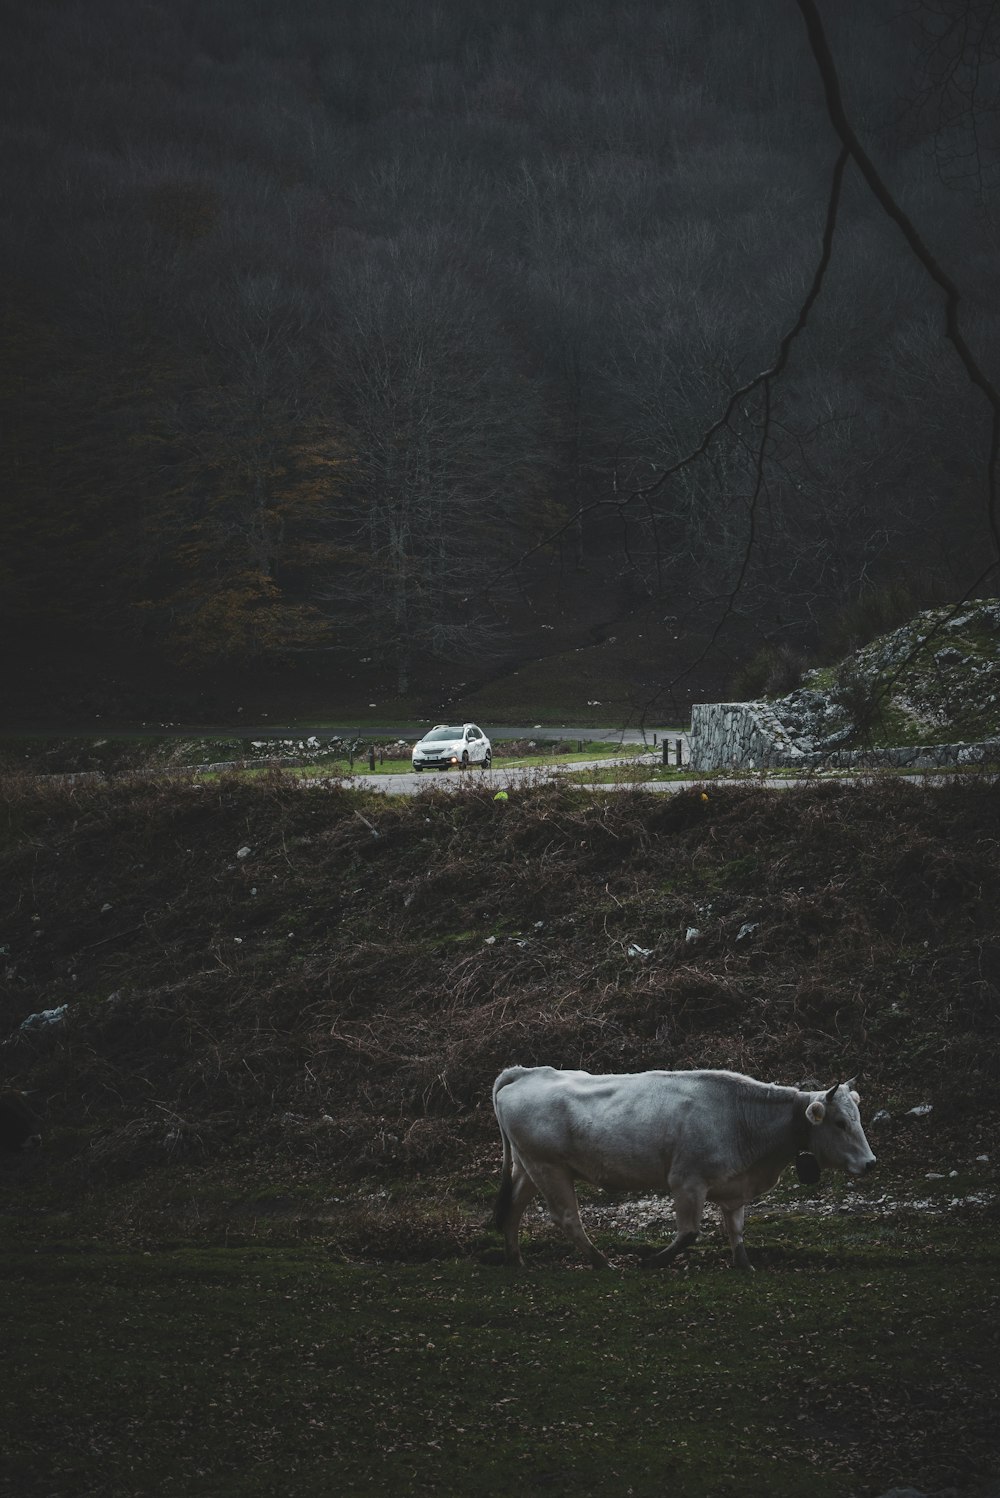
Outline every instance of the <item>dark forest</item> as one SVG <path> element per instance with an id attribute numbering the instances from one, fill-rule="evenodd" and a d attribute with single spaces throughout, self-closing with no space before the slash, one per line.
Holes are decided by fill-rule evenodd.
<path id="1" fill-rule="evenodd" d="M 981 577 L 993 550 L 989 510 L 990 410 L 945 335 L 944 297 L 849 162 L 821 292 L 779 378 L 747 393 L 703 446 L 734 392 L 772 364 L 816 274 L 839 146 L 798 5 L 747 0 L 508 0 L 502 7 L 475 0 L 12 0 L 3 19 L 3 495 L 2 604 L 5 639 L 16 643 L 15 696 L 76 675 L 85 687 L 113 662 L 126 674 L 326 673 L 362 658 L 403 694 L 443 667 L 504 667 L 537 651 L 540 627 L 574 599 L 573 624 L 645 610 L 683 640 L 685 609 L 736 622 L 746 650 L 766 642 L 820 653 L 846 608 L 903 588 L 913 603 L 958 597 Z M 820 6 L 850 121 L 898 202 L 961 292 L 961 329 L 985 372 L 1000 364 L 997 167 L 998 28 L 983 0 L 869 0 Z"/>

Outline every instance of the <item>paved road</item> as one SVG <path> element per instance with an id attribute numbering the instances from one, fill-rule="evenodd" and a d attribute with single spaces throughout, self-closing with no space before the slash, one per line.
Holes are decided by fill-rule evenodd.
<path id="1" fill-rule="evenodd" d="M 367 756 L 360 756 L 356 762 L 357 768 L 349 774 L 332 765 L 328 776 L 310 777 L 302 780 L 303 787 L 338 783 L 388 794 L 414 794 L 432 787 L 448 790 L 458 790 L 483 783 L 497 790 L 590 768 L 606 768 L 622 765 L 646 764 L 651 768 L 662 764 L 662 750 L 644 751 L 639 745 L 620 756 L 610 755 L 596 759 L 540 763 L 533 766 L 507 766 L 496 764 L 488 771 L 472 765 L 467 770 L 382 772 L 377 774 L 364 772 Z M 130 773 L 162 778 L 222 772 L 246 766 L 280 763 L 277 759 L 268 760 L 223 760 L 176 768 L 158 767 Z M 82 771 L 57 774 L 45 777 L 58 780 L 86 782 L 106 779 L 105 771 Z M 674 758 L 676 739 L 671 739 L 671 763 Z M 287 760 L 286 767 L 294 771 L 296 763 Z"/>
<path id="2" fill-rule="evenodd" d="M 551 778 L 587 768 L 640 763 L 648 764 L 651 768 L 661 763 L 659 752 L 619 758 L 615 756 L 554 766 L 514 767 L 493 766 L 488 772 L 479 767 L 471 767 L 465 771 L 407 771 L 385 774 L 353 773 L 349 785 L 391 794 L 416 794 L 428 788 L 454 790 L 483 783 L 495 791 L 507 789 L 543 778 Z M 670 782 L 651 782 L 666 787 L 674 788 Z"/>
<path id="3" fill-rule="evenodd" d="M 609 758 L 553 767 L 493 769 L 487 772 L 474 768 L 464 772 L 407 772 L 385 775 L 355 774 L 348 784 L 389 794 L 416 794 L 430 788 L 456 790 L 485 783 L 491 790 L 508 790 L 537 779 L 555 777 L 590 767 L 606 767 L 619 763 L 636 764 L 636 755 L 625 760 Z M 783 790 L 830 780 L 857 787 L 871 784 L 881 779 L 879 770 L 845 769 L 838 772 L 825 772 L 797 777 L 761 773 L 729 777 L 719 776 L 712 779 L 638 780 L 593 784 L 582 788 L 609 791 L 637 788 L 650 792 L 668 794 L 699 789 L 711 795 L 714 787 L 741 786 Z M 955 774 L 924 770 L 903 777 L 906 784 L 926 788 L 953 783 Z M 638 761 L 652 767 L 660 764 L 660 754 L 639 755 Z"/>

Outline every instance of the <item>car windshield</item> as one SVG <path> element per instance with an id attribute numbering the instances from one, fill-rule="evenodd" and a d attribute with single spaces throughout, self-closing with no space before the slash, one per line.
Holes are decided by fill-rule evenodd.
<path id="1" fill-rule="evenodd" d="M 427 733 L 421 742 L 427 743 L 451 741 L 462 738 L 464 729 L 460 726 L 438 727 Z"/>

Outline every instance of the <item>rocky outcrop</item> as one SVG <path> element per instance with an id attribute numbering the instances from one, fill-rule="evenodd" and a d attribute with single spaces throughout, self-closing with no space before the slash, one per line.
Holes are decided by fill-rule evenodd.
<path id="1" fill-rule="evenodd" d="M 800 689 L 779 700 L 694 705 L 689 744 L 691 769 L 793 769 L 887 767 L 929 769 L 1000 762 L 1000 601 L 990 600 L 969 606 L 951 620 L 946 609 L 928 610 L 907 625 L 875 641 L 849 658 L 835 671 L 809 673 Z M 900 742 L 864 744 L 858 709 L 866 702 L 878 702 Z"/>

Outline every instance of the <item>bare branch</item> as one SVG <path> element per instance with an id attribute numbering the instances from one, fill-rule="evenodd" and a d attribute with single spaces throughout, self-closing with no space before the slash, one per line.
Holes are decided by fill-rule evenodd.
<path id="1" fill-rule="evenodd" d="M 796 0 L 805 22 L 811 48 L 823 83 L 829 117 L 844 147 L 858 168 L 883 211 L 899 228 L 911 250 L 931 278 L 945 294 L 945 334 L 954 347 L 971 383 L 982 391 L 992 410 L 992 428 L 987 470 L 988 502 L 988 521 L 997 555 L 973 586 L 977 586 L 1000 562 L 1000 525 L 997 514 L 997 459 L 1000 452 L 1000 392 L 984 371 L 966 341 L 959 323 L 959 310 L 962 298 L 957 286 L 933 255 L 909 217 L 892 195 L 847 118 L 837 72 L 814 0 Z"/>
<path id="2" fill-rule="evenodd" d="M 804 330 L 821 289 L 831 257 L 839 200 L 849 153 L 845 148 L 840 154 L 834 168 L 822 240 L 822 250 L 812 282 L 794 323 L 781 340 L 774 363 L 732 392 L 721 414 L 706 430 L 697 445 L 667 468 L 649 485 L 633 487 L 621 497 L 616 491 L 611 499 L 598 499 L 578 508 L 563 524 L 549 532 L 534 545 L 490 579 L 487 590 L 521 567 L 532 556 L 551 545 L 579 523 L 583 517 L 600 509 L 614 509 L 621 512 L 636 500 L 647 500 L 663 488 L 667 480 L 705 455 L 718 435 L 727 427 L 738 406 L 751 394 L 778 376 L 786 367 L 793 342 Z M 741 570 L 741 578 L 746 569 L 745 563 Z"/>

